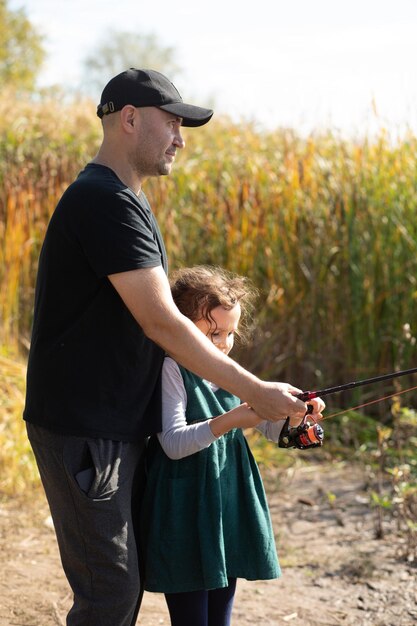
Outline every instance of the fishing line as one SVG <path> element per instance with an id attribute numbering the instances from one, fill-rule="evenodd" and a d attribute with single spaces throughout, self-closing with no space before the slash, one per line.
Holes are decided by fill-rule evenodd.
<path id="1" fill-rule="evenodd" d="M 410 388 L 396 392 L 386 396 L 364 403 L 357 406 L 348 408 L 344 410 L 328 415 L 324 415 L 320 422 L 326 419 L 329 419 L 341 415 L 350 411 L 354 411 L 373 404 L 392 398 L 417 389 L 417 385 Z"/>

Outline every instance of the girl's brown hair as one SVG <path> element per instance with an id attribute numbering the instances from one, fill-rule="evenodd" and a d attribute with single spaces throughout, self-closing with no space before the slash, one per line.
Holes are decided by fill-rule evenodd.
<path id="1" fill-rule="evenodd" d="M 257 290 L 247 278 L 234 274 L 219 267 L 203 265 L 190 268 L 182 268 L 173 273 L 170 280 L 172 294 L 177 307 L 183 314 L 194 322 L 204 318 L 215 329 L 216 325 L 211 315 L 211 311 L 220 306 L 230 311 L 238 302 L 241 307 L 241 317 L 238 330 L 236 334 L 241 341 L 247 340 L 251 324 L 254 305 L 254 301 L 257 295 Z"/>

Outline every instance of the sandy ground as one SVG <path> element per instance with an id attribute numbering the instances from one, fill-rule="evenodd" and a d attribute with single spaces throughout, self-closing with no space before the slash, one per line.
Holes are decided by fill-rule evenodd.
<path id="1" fill-rule="evenodd" d="M 375 539 L 375 512 L 369 505 L 370 497 L 368 481 L 363 470 L 345 465 L 317 464 L 313 462 L 294 471 L 269 472 L 265 479 L 284 577 L 276 581 L 256 582 L 239 581 L 233 616 L 233 626 L 273 625 L 316 626 L 320 625 L 391 626 L 405 626 L 417 624 L 417 568 L 400 556 L 403 547 L 392 522 L 386 521 L 385 539 Z M 0 583 L 0 626 L 61 626 L 65 624 L 65 615 L 71 603 L 71 595 L 61 569 L 53 530 L 48 522 L 48 509 L 43 497 L 35 495 L 31 501 L 3 500 L 0 505 L 0 540 L 1 560 Z M 158 594 L 145 594 L 138 625 L 145 626 L 170 625 L 163 597 Z"/>

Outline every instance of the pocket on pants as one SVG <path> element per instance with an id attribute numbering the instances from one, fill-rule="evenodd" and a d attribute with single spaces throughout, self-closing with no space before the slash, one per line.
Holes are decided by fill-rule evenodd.
<path id="1" fill-rule="evenodd" d="M 64 453 L 64 461 L 67 470 L 77 485 L 77 489 L 89 498 L 95 500 L 109 500 L 118 489 L 120 480 L 120 465 L 125 443 L 117 441 L 102 439 L 85 439 L 82 443 L 82 450 L 80 450 L 80 440 L 69 440 L 65 446 Z"/>

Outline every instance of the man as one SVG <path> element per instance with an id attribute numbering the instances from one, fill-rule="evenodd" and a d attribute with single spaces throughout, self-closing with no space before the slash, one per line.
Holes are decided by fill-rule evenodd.
<path id="1" fill-rule="evenodd" d="M 136 620 L 141 594 L 138 558 L 134 529 L 143 471 L 142 463 L 145 437 L 161 430 L 159 376 L 165 351 L 186 368 L 228 390 L 250 404 L 260 416 L 274 420 L 287 416 L 302 418 L 306 405 L 292 395 L 297 389 L 284 383 L 264 383 L 223 354 L 175 307 L 168 284 L 166 253 L 156 221 L 141 186 L 148 177 L 170 174 L 177 150 L 184 148 L 181 126 L 199 127 L 209 121 L 213 111 L 184 103 L 174 85 L 157 71 L 130 69 L 113 78 L 105 87 L 97 112 L 103 124 L 103 141 L 98 153 L 64 193 L 51 219 L 40 257 L 35 303 L 33 334 L 28 366 L 27 393 L 24 417 L 52 514 L 64 570 L 74 593 L 74 602 L 67 619 L 68 626 L 132 626 Z"/>

